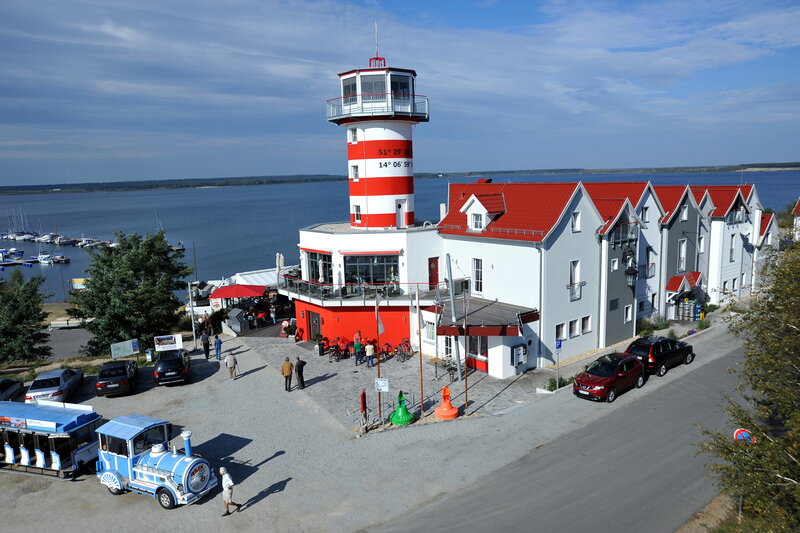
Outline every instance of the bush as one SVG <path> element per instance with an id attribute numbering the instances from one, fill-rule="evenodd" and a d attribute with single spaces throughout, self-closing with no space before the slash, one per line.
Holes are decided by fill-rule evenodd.
<path id="1" fill-rule="evenodd" d="M 718 307 L 720 306 L 713 304 L 709 304 L 705 306 L 705 313 L 710 313 L 720 308 Z"/>
<path id="2" fill-rule="evenodd" d="M 569 385 L 574 381 L 574 377 L 564 378 L 563 376 L 559 376 L 559 384 L 557 388 L 556 383 L 556 377 L 551 377 L 548 382 L 547 389 L 549 391 L 554 391 L 562 387 Z"/>
<path id="3" fill-rule="evenodd" d="M 665 329 L 669 326 L 669 322 L 665 319 L 659 315 L 655 315 L 652 319 L 654 329 L 658 330 Z"/>
<path id="4" fill-rule="evenodd" d="M 700 320 L 699 320 L 697 326 L 699 331 L 700 330 L 704 330 L 709 328 L 711 324 L 709 319 L 708 318 L 704 318 Z"/>
<path id="5" fill-rule="evenodd" d="M 677 334 L 674 328 L 670 328 L 668 332 L 667 332 L 665 336 L 669 338 L 675 339 L 679 338 L 677 336 Z"/>
<path id="6" fill-rule="evenodd" d="M 652 334 L 654 330 L 654 326 L 652 322 L 646 318 L 641 318 L 637 320 L 636 329 L 636 334 L 640 336 L 646 336 Z"/>

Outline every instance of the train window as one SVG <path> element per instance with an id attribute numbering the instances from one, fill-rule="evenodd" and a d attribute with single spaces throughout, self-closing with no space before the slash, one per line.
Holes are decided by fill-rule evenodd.
<path id="1" fill-rule="evenodd" d="M 71 434 L 72 442 L 72 446 L 74 450 L 80 449 L 79 448 L 95 441 L 95 437 L 94 428 L 88 425 L 84 427 L 77 430 Z"/>
<path id="2" fill-rule="evenodd" d="M 127 441 L 119 438 L 106 435 L 101 435 L 101 439 L 102 449 L 110 453 L 127 457 L 128 453 Z"/>
<path id="3" fill-rule="evenodd" d="M 134 446 L 134 455 L 136 455 L 148 451 L 154 444 L 162 444 L 166 442 L 166 438 L 164 428 L 164 426 L 155 426 L 141 433 L 135 437 L 133 442 Z"/>

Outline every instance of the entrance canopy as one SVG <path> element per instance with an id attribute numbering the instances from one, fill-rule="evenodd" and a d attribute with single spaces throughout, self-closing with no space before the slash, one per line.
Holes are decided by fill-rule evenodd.
<path id="1" fill-rule="evenodd" d="M 469 301 L 467 317 L 467 327 L 466 336 L 520 336 L 522 324 L 540 320 L 540 316 L 537 310 L 486 299 L 471 297 Z M 440 324 L 437 329 L 437 335 L 456 336 L 464 336 L 464 304 L 463 299 L 455 300 L 456 321 L 452 320 L 452 313 L 449 300 L 446 300 L 438 310 L 441 314 Z"/>
<path id="2" fill-rule="evenodd" d="M 222 298 L 228 299 L 231 298 L 236 298 L 259 297 L 263 296 L 266 289 L 266 285 L 229 285 L 218 288 L 209 295 L 209 299 Z"/>

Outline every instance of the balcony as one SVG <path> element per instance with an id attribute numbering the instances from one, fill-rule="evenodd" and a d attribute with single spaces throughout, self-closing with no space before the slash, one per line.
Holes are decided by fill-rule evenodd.
<path id="1" fill-rule="evenodd" d="M 570 301 L 575 301 L 581 299 L 582 295 L 582 287 L 587 283 L 584 281 L 579 281 L 579 282 L 568 284 L 566 286 L 568 290 L 569 298 Z"/>
<path id="2" fill-rule="evenodd" d="M 392 117 L 398 116 L 407 117 L 414 121 L 427 122 L 429 118 L 429 104 L 427 96 L 418 95 L 397 97 L 391 93 L 352 95 L 327 100 L 327 120 L 336 123 L 353 118 L 379 117 L 383 116 Z"/>
<path id="3" fill-rule="evenodd" d="M 646 263 L 648 264 L 643 264 L 639 266 L 639 273 L 640 279 L 646 279 L 653 278 L 655 275 L 656 267 L 656 263 Z"/>
<path id="4" fill-rule="evenodd" d="M 420 302 L 429 305 L 441 300 L 450 294 L 445 283 L 439 283 L 431 287 L 428 283 L 349 283 L 341 284 L 321 283 L 311 280 L 305 280 L 290 275 L 280 274 L 278 278 L 278 288 L 280 293 L 289 297 L 323 306 L 363 306 L 374 305 L 377 295 L 388 305 L 408 305 L 416 302 L 418 292 Z"/>

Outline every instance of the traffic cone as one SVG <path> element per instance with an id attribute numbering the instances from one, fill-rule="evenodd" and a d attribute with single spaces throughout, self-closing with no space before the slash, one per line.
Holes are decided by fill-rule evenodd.
<path id="1" fill-rule="evenodd" d="M 434 414 L 437 419 L 446 420 L 455 419 L 458 415 L 458 409 L 451 404 L 449 387 L 443 387 L 442 392 L 442 400 L 441 405 L 434 409 Z"/>
<path id="2" fill-rule="evenodd" d="M 398 407 L 390 417 L 390 420 L 393 425 L 409 425 L 415 416 L 407 410 L 405 399 L 402 391 L 399 392 L 398 399 Z"/>

